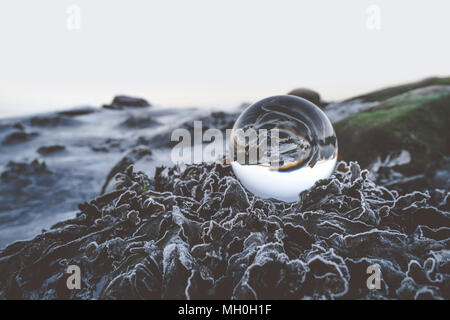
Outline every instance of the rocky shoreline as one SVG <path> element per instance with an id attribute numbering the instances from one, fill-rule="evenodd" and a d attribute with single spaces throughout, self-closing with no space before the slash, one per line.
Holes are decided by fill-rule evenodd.
<path id="1" fill-rule="evenodd" d="M 84 107 L 62 112 L 0 121 L 0 199 L 0 283 L 0 299 L 450 299 L 450 293 L 450 152 L 448 139 L 450 83 L 449 78 L 435 78 L 426 81 L 383 90 L 338 103 L 320 103 L 334 124 L 338 138 L 340 162 L 330 179 L 321 180 L 311 189 L 300 194 L 298 203 L 289 203 L 257 198 L 243 188 L 228 165 L 213 163 L 179 166 L 170 163 L 171 133 L 174 127 L 192 130 L 192 120 L 202 120 L 205 128 L 230 129 L 241 110 L 209 111 L 194 109 L 173 110 L 154 107 L 145 100 L 121 96 L 101 109 Z M 366 285 L 367 266 L 380 265 L 382 277 L 381 290 L 369 290 Z M 82 276 L 82 289 L 70 291 L 66 285 L 68 265 L 79 265 Z M 303 88 L 297 92 L 321 100 L 319 96 Z"/>

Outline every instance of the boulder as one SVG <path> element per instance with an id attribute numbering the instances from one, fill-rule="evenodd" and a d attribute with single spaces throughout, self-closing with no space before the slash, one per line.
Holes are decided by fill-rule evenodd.
<path id="1" fill-rule="evenodd" d="M 313 103 L 318 106 L 321 106 L 322 104 L 320 95 L 317 92 L 310 89 L 304 88 L 296 88 L 288 93 L 288 95 L 291 95 L 306 99 L 307 100 Z"/>
<path id="2" fill-rule="evenodd" d="M 92 107 L 86 106 L 80 106 L 82 107 L 77 107 L 72 109 L 59 112 L 59 114 L 64 116 L 73 117 L 85 115 L 90 114 L 96 112 L 96 109 Z"/>
<path id="3" fill-rule="evenodd" d="M 415 89 L 381 101 L 376 106 L 352 115 L 338 122 L 334 126 L 337 135 L 339 146 L 339 155 L 341 159 L 354 160 L 358 161 L 362 167 L 366 167 L 380 157 L 383 158 L 398 150 L 406 150 L 410 155 L 411 161 L 398 166 L 395 170 L 407 176 L 423 174 L 429 164 L 440 160 L 442 156 L 450 155 L 450 139 L 448 133 L 448 129 L 450 125 L 450 86 L 430 86 L 430 87 Z"/>
<path id="4" fill-rule="evenodd" d="M 150 103 L 145 100 L 145 99 L 127 96 L 121 95 L 115 97 L 114 98 L 111 104 L 107 105 L 103 105 L 103 108 L 114 110 L 121 110 L 125 108 L 136 108 L 151 107 Z"/>
<path id="5" fill-rule="evenodd" d="M 32 132 L 16 131 L 18 132 L 13 132 L 6 136 L 3 141 L 2 144 L 4 145 L 8 145 L 25 142 L 29 141 L 39 135 L 37 132 Z"/>
<path id="6" fill-rule="evenodd" d="M 41 115 L 35 116 L 30 119 L 28 124 L 31 126 L 35 127 L 48 128 L 68 126 L 72 126 L 80 124 L 81 122 L 75 119 L 59 114 L 49 114 L 45 115 Z"/>
<path id="7" fill-rule="evenodd" d="M 408 92 L 416 89 L 423 88 L 431 86 L 440 85 L 450 85 L 450 77 L 431 77 L 416 82 L 408 83 L 389 87 L 377 90 L 348 99 L 344 100 L 346 102 L 354 100 L 360 100 L 364 102 L 375 102 L 385 100 Z"/>
<path id="8" fill-rule="evenodd" d="M 42 146 L 38 148 L 37 152 L 42 155 L 48 155 L 60 152 L 65 150 L 65 146 L 61 145 L 52 145 L 48 146 Z"/>

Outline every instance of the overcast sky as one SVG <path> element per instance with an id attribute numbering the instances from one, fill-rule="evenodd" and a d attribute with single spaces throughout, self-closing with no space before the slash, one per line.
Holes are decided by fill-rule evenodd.
<path id="1" fill-rule="evenodd" d="M 276 94 L 281 94 L 301 85 L 317 90 L 325 99 L 340 99 L 380 87 L 435 75 L 450 75 L 450 43 L 448 39 L 450 31 L 450 1 L 438 0 L 416 1 L 389 0 L 385 1 L 347 0 L 307 1 L 221 0 L 146 1 L 138 0 L 115 1 L 109 0 L 28 0 L 1 0 L 0 5 L 0 115 L 8 115 L 87 104 L 98 105 L 110 101 L 115 94 L 141 95 L 156 105 L 175 106 L 233 106 L 243 101 L 252 101 Z M 78 20 L 72 5 L 81 10 Z"/>

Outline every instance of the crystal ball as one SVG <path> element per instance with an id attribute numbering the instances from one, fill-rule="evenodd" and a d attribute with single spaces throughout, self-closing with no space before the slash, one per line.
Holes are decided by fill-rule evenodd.
<path id="1" fill-rule="evenodd" d="M 324 112 L 318 107 L 305 99 L 288 95 L 280 95 L 266 98 L 251 105 L 244 110 L 236 121 L 231 132 L 228 148 L 229 157 L 234 173 L 245 188 L 257 196 L 264 198 L 271 198 L 288 202 L 294 202 L 298 200 L 301 192 L 312 187 L 316 181 L 329 177 L 333 172 L 337 159 L 338 148 L 336 135 L 331 123 Z"/>

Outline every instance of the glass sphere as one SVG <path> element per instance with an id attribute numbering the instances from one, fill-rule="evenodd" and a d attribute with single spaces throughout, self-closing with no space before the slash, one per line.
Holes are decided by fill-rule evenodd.
<path id="1" fill-rule="evenodd" d="M 229 155 L 233 171 L 244 187 L 257 196 L 264 198 L 272 198 L 288 202 L 293 202 L 299 200 L 299 193 L 313 186 L 316 181 L 329 177 L 333 171 L 337 160 L 338 149 L 336 136 L 331 123 L 323 111 L 311 102 L 298 97 L 287 95 L 281 95 L 266 98 L 251 105 L 244 110 L 234 124 L 229 143 Z"/>

